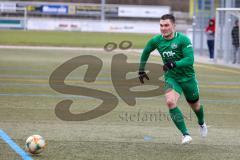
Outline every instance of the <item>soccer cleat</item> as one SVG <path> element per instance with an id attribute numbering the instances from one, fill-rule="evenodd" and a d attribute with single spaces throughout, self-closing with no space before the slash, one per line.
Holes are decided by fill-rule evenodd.
<path id="1" fill-rule="evenodd" d="M 207 136 L 208 131 L 206 123 L 202 124 L 204 125 L 199 125 L 200 133 L 201 137 L 206 138 L 204 137 L 208 137 Z"/>
<path id="2" fill-rule="evenodd" d="M 193 138 L 189 135 L 184 135 L 182 138 L 182 144 L 187 144 L 191 143 L 192 139 Z"/>

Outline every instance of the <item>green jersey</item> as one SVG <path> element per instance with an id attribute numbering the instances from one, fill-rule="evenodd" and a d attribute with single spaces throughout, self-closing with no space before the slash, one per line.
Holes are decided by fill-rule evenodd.
<path id="1" fill-rule="evenodd" d="M 141 58 L 140 66 L 139 70 L 144 70 L 145 66 L 150 54 L 153 50 L 157 49 L 161 56 L 164 64 L 170 61 L 172 61 L 176 62 L 176 67 L 168 71 L 164 74 L 165 78 L 165 79 L 169 77 L 174 79 L 179 82 L 183 82 L 195 77 L 195 72 L 193 66 L 194 61 L 193 50 L 192 45 L 188 37 L 179 32 L 175 32 L 174 34 L 174 38 L 170 39 L 171 40 L 164 39 L 164 38 L 161 34 L 155 36 L 151 39 L 149 41 L 143 51 Z"/>

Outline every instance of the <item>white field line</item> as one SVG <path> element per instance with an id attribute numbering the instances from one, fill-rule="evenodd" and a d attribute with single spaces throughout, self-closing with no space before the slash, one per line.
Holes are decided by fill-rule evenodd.
<path id="1" fill-rule="evenodd" d="M 104 48 L 97 48 L 81 47 L 61 47 L 57 46 L 59 47 L 49 46 L 22 46 L 6 45 L 0 45 L 0 49 L 26 49 L 37 50 L 35 49 L 42 50 L 79 50 L 90 51 L 88 50 L 93 51 L 104 51 Z M 141 49 L 130 49 L 126 50 L 116 49 L 113 51 L 122 52 L 124 51 L 129 52 L 133 51 L 136 52 L 140 52 L 143 50 Z"/>

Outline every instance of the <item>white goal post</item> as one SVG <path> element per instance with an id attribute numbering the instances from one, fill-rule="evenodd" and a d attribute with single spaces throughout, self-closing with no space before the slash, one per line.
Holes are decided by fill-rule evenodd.
<path id="1" fill-rule="evenodd" d="M 215 62 L 221 62 L 225 64 L 234 64 L 238 63 L 236 61 L 240 62 L 239 49 L 237 52 L 235 49 L 233 43 L 232 45 L 233 40 L 232 36 L 232 30 L 237 20 L 240 20 L 240 8 L 217 8 L 216 11 L 216 22 L 215 41 L 214 53 L 215 55 Z M 239 31 L 237 35 L 236 34 L 238 32 L 233 32 L 235 35 L 233 35 L 235 37 L 239 37 Z M 238 41 L 239 43 L 239 38 Z"/>

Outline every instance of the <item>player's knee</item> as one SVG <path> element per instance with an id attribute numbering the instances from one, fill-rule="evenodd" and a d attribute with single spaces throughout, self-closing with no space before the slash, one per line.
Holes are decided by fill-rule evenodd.
<path id="1" fill-rule="evenodd" d="M 173 90 L 165 94 L 166 102 L 167 105 L 169 109 L 171 109 L 175 107 L 176 107 L 179 96 L 181 96 L 175 91 Z"/>
<path id="2" fill-rule="evenodd" d="M 166 103 L 169 109 L 176 107 L 176 103 L 174 99 L 168 99 L 167 98 Z"/>

